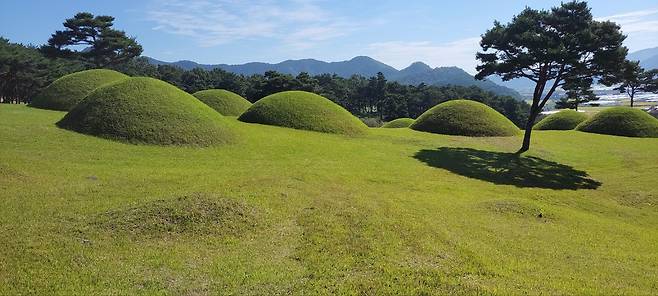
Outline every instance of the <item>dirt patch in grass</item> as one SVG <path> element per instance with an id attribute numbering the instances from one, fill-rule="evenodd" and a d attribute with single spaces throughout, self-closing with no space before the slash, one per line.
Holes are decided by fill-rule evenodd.
<path id="1" fill-rule="evenodd" d="M 532 217 L 540 219 L 548 219 L 547 214 L 543 209 L 531 203 L 510 199 L 503 199 L 501 200 L 491 200 L 482 202 L 481 205 L 484 209 L 497 214 L 518 216 L 519 217 Z"/>
<path id="2" fill-rule="evenodd" d="M 91 223 L 95 227 L 118 234 L 129 234 L 150 237 L 156 237 L 166 235 L 239 235 L 256 228 L 261 224 L 261 215 L 258 210 L 242 202 L 229 199 L 199 194 L 194 194 L 166 200 L 158 200 L 131 207 L 116 209 L 99 214 Z"/>

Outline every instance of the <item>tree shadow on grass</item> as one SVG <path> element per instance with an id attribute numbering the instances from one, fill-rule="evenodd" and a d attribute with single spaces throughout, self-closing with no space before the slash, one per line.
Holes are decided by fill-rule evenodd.
<path id="1" fill-rule="evenodd" d="M 464 148 L 454 148 L 442 147 L 435 150 L 422 149 L 413 156 L 430 166 L 444 169 L 460 175 L 499 184 L 512 185 L 519 187 L 528 187 L 554 189 L 568 189 L 572 190 L 585 189 L 597 189 L 602 183 L 590 178 L 586 172 L 575 169 L 569 166 L 531 156 L 522 156 L 512 153 L 495 152 Z"/>

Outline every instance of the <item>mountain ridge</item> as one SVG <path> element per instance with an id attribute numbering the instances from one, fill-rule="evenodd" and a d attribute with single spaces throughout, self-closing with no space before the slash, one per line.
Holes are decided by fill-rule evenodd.
<path id="1" fill-rule="evenodd" d="M 521 95 L 513 89 L 499 85 L 489 80 L 477 80 L 471 75 L 459 67 L 437 67 L 433 68 L 422 62 L 415 62 L 402 70 L 398 70 L 393 67 L 367 56 L 357 56 L 349 60 L 333 62 L 326 62 L 314 59 L 287 60 L 277 63 L 250 62 L 243 64 L 201 64 L 187 60 L 172 62 L 165 62 L 149 57 L 145 57 L 149 63 L 156 65 L 168 65 L 177 66 L 183 69 L 188 70 L 199 68 L 206 70 L 211 70 L 217 68 L 233 73 L 246 75 L 261 74 L 271 70 L 287 74 L 297 75 L 301 72 L 306 72 L 311 75 L 332 74 L 347 78 L 353 75 L 359 75 L 367 77 L 375 76 L 380 71 L 387 79 L 405 84 L 411 84 L 416 85 L 422 83 L 439 86 L 452 85 L 467 86 L 476 86 L 499 95 L 511 96 L 521 100 Z"/>

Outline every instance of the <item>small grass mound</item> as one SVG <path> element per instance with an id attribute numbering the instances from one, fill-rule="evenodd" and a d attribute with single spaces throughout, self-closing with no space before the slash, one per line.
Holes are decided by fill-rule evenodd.
<path id="1" fill-rule="evenodd" d="M 64 111 L 68 111 L 85 98 L 86 96 L 99 87 L 129 77 L 126 75 L 112 70 L 102 69 L 94 69 L 74 73 L 61 77 L 53 82 L 34 98 L 29 106 L 45 109 Z"/>
<path id="2" fill-rule="evenodd" d="M 309 92 L 301 91 L 286 91 L 267 96 L 256 102 L 245 112 L 239 118 L 240 121 L 251 123 L 255 123 L 280 126 L 298 129 L 340 134 L 353 135 L 357 135 L 365 133 L 368 130 L 365 124 L 342 107 L 323 97 Z"/>
<path id="3" fill-rule="evenodd" d="M 513 136 L 519 134 L 520 130 L 508 119 L 490 107 L 484 104 L 474 101 L 461 99 L 448 101 L 440 104 L 423 113 L 410 127 L 415 130 L 441 134 L 468 136 Z"/>
<path id="4" fill-rule="evenodd" d="M 227 126 L 227 121 L 218 113 L 192 96 L 174 86 L 167 83 L 153 78 L 140 77 L 126 79 L 97 89 L 70 111 L 57 125 L 63 128 L 104 138 L 139 144 L 207 146 L 232 142 L 235 136 L 231 128 Z"/>
<path id="5" fill-rule="evenodd" d="M 628 107 L 612 107 L 599 112 L 589 119 L 581 123 L 576 129 L 584 132 L 613 135 L 632 137 L 658 137 L 658 120 L 645 112 L 641 110 Z"/>
<path id="6" fill-rule="evenodd" d="M 210 89 L 197 92 L 193 94 L 195 97 L 221 114 L 225 116 L 238 116 L 248 109 L 252 104 L 247 100 L 241 96 L 230 91 L 219 89 Z"/>
<path id="7" fill-rule="evenodd" d="M 410 118 L 399 118 L 388 122 L 381 127 L 384 128 L 406 128 L 410 126 L 410 125 L 414 123 L 414 119 Z"/>
<path id="8" fill-rule="evenodd" d="M 574 110 L 567 109 L 548 116 L 543 119 L 534 126 L 533 129 L 538 130 L 572 130 L 582 122 L 587 120 L 588 116 L 582 112 L 578 112 Z"/>
<path id="9" fill-rule="evenodd" d="M 166 200 L 157 200 L 133 207 L 114 210 L 100 214 L 92 220 L 91 225 L 116 234 L 129 234 L 148 237 L 159 237 L 165 235 L 185 234 L 194 235 L 238 235 L 255 228 L 260 220 L 258 213 L 254 208 L 243 203 L 225 198 L 214 198 L 197 194 Z"/>

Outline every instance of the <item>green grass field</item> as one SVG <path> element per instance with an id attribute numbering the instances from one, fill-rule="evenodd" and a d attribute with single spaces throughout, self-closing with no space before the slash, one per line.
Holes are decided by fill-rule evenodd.
<path id="1" fill-rule="evenodd" d="M 0 105 L 0 294 L 104 294 L 183 295 L 216 294 L 260 295 L 267 294 L 497 294 L 658 294 L 658 140 L 609 136 L 572 131 L 533 131 L 533 149 L 522 159 L 509 154 L 520 146 L 521 136 L 480 138 L 439 135 L 406 129 L 371 129 L 363 136 L 346 136 L 246 123 L 232 119 L 227 123 L 241 132 L 242 139 L 234 144 L 205 148 L 132 145 L 75 133 L 54 126 L 65 113 L 12 105 Z"/>

